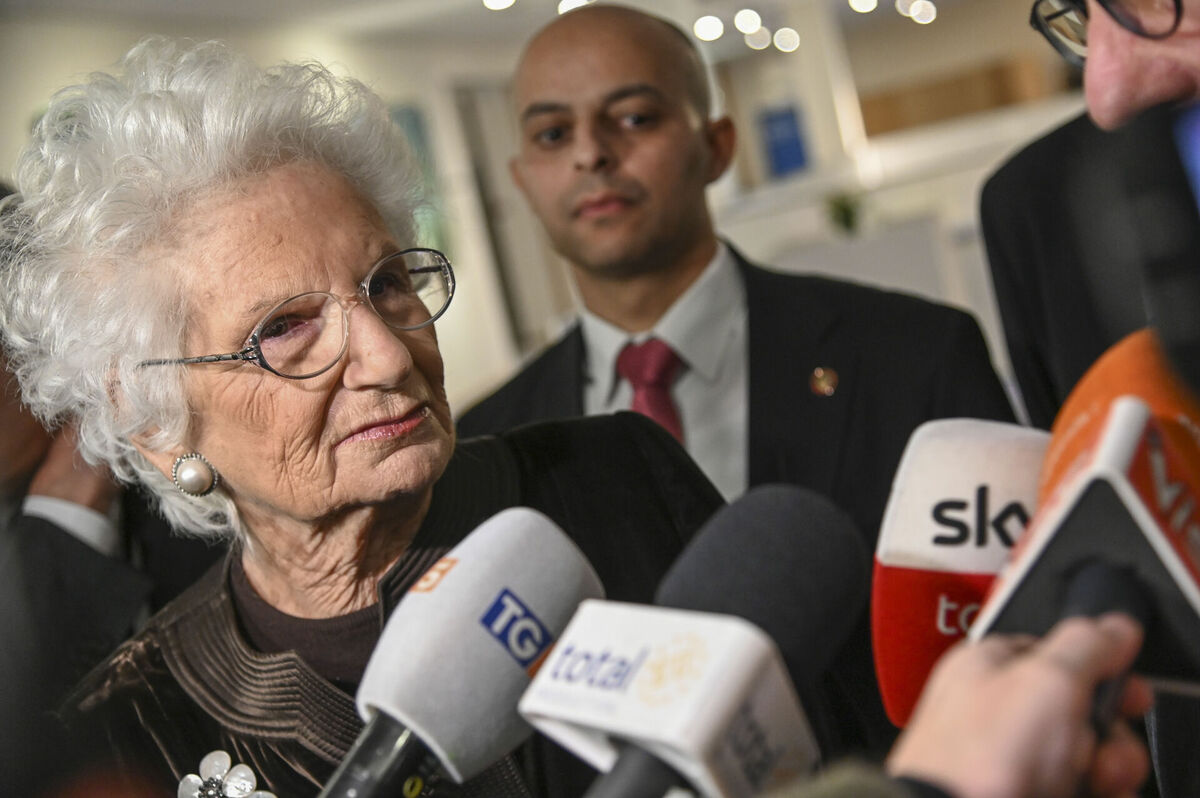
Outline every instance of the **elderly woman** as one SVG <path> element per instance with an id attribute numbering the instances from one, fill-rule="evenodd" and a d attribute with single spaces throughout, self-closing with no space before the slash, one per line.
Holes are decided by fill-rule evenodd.
<path id="1" fill-rule="evenodd" d="M 126 778 L 172 793 L 208 752 L 222 750 L 251 769 L 260 789 L 290 798 L 316 794 L 360 732 L 352 696 L 387 615 L 414 579 L 478 524 L 506 506 L 533 505 L 566 529 L 592 561 L 612 598 L 647 601 L 660 574 L 721 499 L 673 440 L 647 420 L 629 415 L 533 427 L 501 437 L 456 442 L 434 325 L 451 304 L 455 281 L 447 258 L 415 241 L 413 213 L 417 184 L 401 138 L 380 100 L 357 82 L 337 78 L 318 65 L 284 66 L 264 72 L 216 42 L 190 47 L 155 39 L 134 47 L 116 75 L 98 74 L 56 96 L 16 166 L 19 200 L 3 229 L 15 256 L 0 280 L 0 323 L 25 400 L 46 423 L 75 420 L 85 457 L 108 465 L 121 480 L 145 484 L 174 526 L 195 535 L 233 537 L 231 554 L 88 676 L 64 709 L 67 727 L 92 734 Z M 564 755 L 543 742 L 521 753 L 522 774 L 532 794 L 579 794 Z M 518 767 L 507 758 L 476 779 L 463 794 L 499 795 Z M 456 794 L 445 781 L 435 793 Z"/>

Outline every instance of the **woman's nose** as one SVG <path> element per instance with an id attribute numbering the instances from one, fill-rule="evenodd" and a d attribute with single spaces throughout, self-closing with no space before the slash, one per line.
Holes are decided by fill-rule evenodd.
<path id="1" fill-rule="evenodd" d="M 360 299 L 348 310 L 349 334 L 347 346 L 347 364 L 342 378 L 346 387 L 354 389 L 377 388 L 395 388 L 406 381 L 413 368 L 412 354 L 403 340 L 404 333 L 391 329 L 366 302 Z"/>

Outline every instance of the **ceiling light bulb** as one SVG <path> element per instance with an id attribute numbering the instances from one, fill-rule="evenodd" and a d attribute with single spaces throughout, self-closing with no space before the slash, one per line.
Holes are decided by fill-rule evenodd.
<path id="1" fill-rule="evenodd" d="M 503 10 L 509 8 L 514 4 L 515 0 L 483 0 L 483 5 L 490 10 Z"/>
<path id="2" fill-rule="evenodd" d="M 788 27 L 784 27 L 777 30 L 774 35 L 773 39 L 775 47 L 782 52 L 788 53 L 793 52 L 798 49 L 800 42 L 800 38 L 797 32 L 792 28 Z"/>
<path id="3" fill-rule="evenodd" d="M 703 41 L 713 41 L 720 38 L 724 32 L 724 26 L 722 21 L 718 17 L 710 15 L 700 17 L 694 24 L 693 31 L 697 38 Z"/>
<path id="4" fill-rule="evenodd" d="M 911 15 L 911 8 L 915 0 L 895 0 L 895 7 L 898 13 L 906 17 Z"/>
<path id="5" fill-rule="evenodd" d="M 734 25 L 737 30 L 744 34 L 749 34 L 754 32 L 761 28 L 762 24 L 761 16 L 755 11 L 751 9 L 742 9 L 737 12 L 734 17 Z"/>
<path id="6" fill-rule="evenodd" d="M 864 14 L 874 11 L 878 5 L 877 0 L 849 0 L 849 7 L 856 12 Z"/>
<path id="7" fill-rule="evenodd" d="M 745 35 L 745 41 L 748 47 L 755 50 L 762 50 L 770 46 L 772 39 L 771 31 L 764 27 L 759 27 L 758 29 Z"/>
<path id="8" fill-rule="evenodd" d="M 916 22 L 922 24 L 928 24 L 935 20 L 937 15 L 937 10 L 935 5 L 929 0 L 915 0 L 912 4 L 910 11 L 911 18 Z"/>
<path id="9" fill-rule="evenodd" d="M 588 5 L 591 0 L 560 0 L 557 7 L 557 11 L 560 15 L 572 10 Z"/>

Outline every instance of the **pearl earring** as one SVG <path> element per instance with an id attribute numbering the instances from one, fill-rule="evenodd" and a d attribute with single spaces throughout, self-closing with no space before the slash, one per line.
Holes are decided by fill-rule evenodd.
<path id="1" fill-rule="evenodd" d="M 192 497 L 204 497 L 214 490 L 219 482 L 219 475 L 213 466 L 199 452 L 192 452 L 178 457 L 174 462 L 172 470 L 172 481 L 181 492 Z"/>

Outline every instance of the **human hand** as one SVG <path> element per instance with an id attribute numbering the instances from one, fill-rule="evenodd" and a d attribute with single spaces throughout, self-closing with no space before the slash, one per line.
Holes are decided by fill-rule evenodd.
<path id="1" fill-rule="evenodd" d="M 67 425 L 56 432 L 43 460 L 35 473 L 28 490 L 28 495 L 46 496 L 72 502 L 95 510 L 107 515 L 120 489 L 108 469 L 102 466 L 91 466 L 84 461 L 77 451 L 77 431 L 74 425 Z"/>
<path id="2" fill-rule="evenodd" d="M 1148 753 L 1123 721 L 1118 721 L 1105 739 L 1098 740 L 1091 722 L 1092 698 L 1100 682 L 1122 675 L 1135 658 L 1143 639 L 1139 625 L 1126 615 L 1108 614 L 1097 619 L 1073 618 L 1060 622 L 1041 641 L 1027 636 L 994 635 L 977 642 L 959 644 L 940 661 L 925 688 L 910 723 L 887 758 L 888 773 L 913 777 L 935 784 L 962 798 L 1071 798 L 1084 790 L 1095 796 L 1131 796 L 1150 771 Z M 1132 676 L 1126 682 L 1120 704 L 1120 715 L 1129 718 L 1145 713 L 1153 698 L 1146 682 Z"/>

